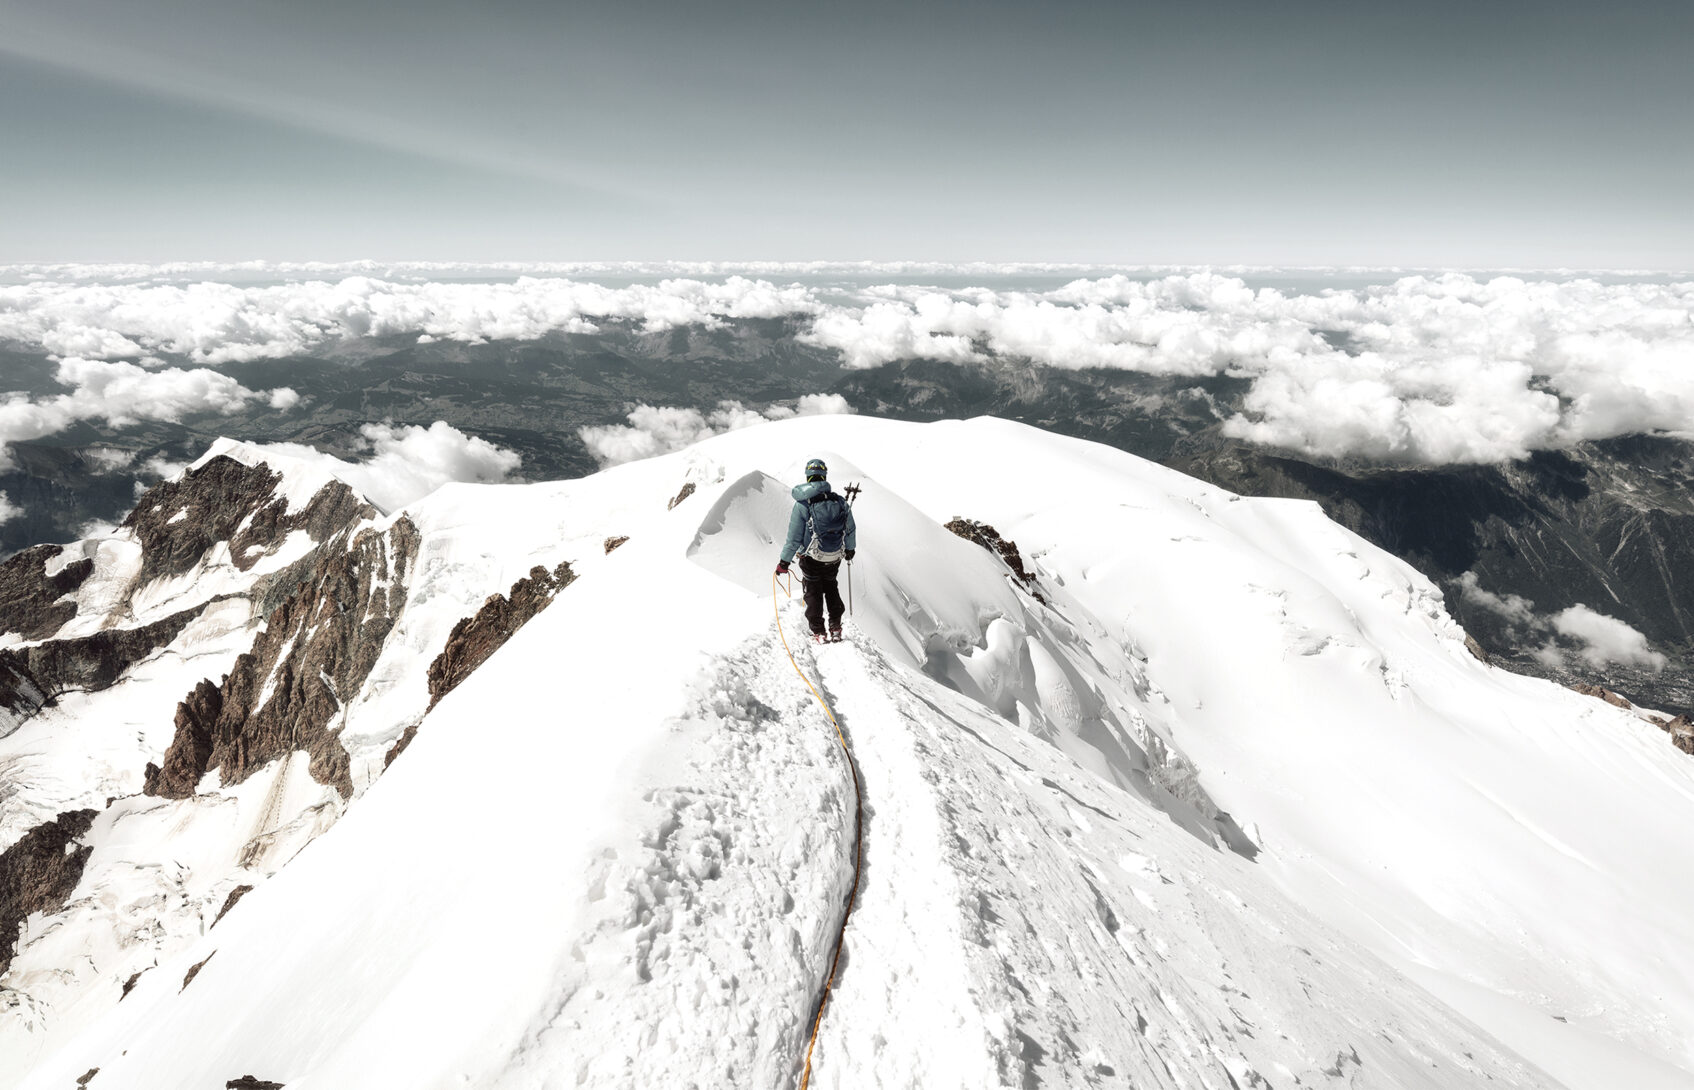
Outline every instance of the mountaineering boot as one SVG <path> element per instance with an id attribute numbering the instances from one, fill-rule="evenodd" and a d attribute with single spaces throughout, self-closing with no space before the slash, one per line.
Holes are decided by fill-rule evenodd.
<path id="1" fill-rule="evenodd" d="M 811 634 L 812 641 L 817 644 L 822 644 L 828 641 L 825 633 L 821 631 L 816 631 Z"/>
<path id="2" fill-rule="evenodd" d="M 828 635 L 828 642 L 834 643 L 843 641 L 843 632 L 841 626 L 837 625 L 830 628 Z"/>

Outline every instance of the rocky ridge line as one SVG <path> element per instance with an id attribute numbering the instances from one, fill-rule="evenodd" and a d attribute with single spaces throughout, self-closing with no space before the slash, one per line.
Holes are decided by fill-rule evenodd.
<path id="1" fill-rule="evenodd" d="M 461 619 L 450 633 L 443 650 L 430 665 L 428 675 L 431 708 L 473 672 L 530 620 L 549 605 L 557 594 L 577 578 L 568 561 L 563 561 L 551 572 L 539 564 L 532 568 L 528 576 L 515 582 L 507 595 L 491 595 L 473 617 Z"/>
<path id="2" fill-rule="evenodd" d="M 89 636 L 64 640 L 52 640 L 20 648 L 0 649 L 0 738 L 62 694 L 71 691 L 98 691 L 116 684 L 130 667 L 173 641 L 204 609 L 201 605 L 138 628 L 105 630 Z"/>
<path id="3" fill-rule="evenodd" d="M 945 524 L 947 530 L 964 539 L 977 544 L 1000 558 L 1034 597 L 1045 604 L 1045 599 L 1039 591 L 1036 576 L 1025 569 L 1021 554 L 1015 542 L 1002 537 L 993 526 L 963 517 L 956 517 Z"/>
<path id="4" fill-rule="evenodd" d="M 421 535 L 404 515 L 383 531 L 370 526 L 352 533 L 343 548 L 332 541 L 317 556 L 307 577 L 269 613 L 264 631 L 218 686 L 204 680 L 178 707 L 175 736 L 160 765 L 147 765 L 144 792 L 177 799 L 191 796 L 204 773 L 217 768 L 224 786 L 241 782 L 268 762 L 300 750 L 309 754 L 311 776 L 351 798 L 350 755 L 328 726 L 368 677 L 407 599 L 407 575 L 416 557 Z"/>
<path id="5" fill-rule="evenodd" d="M 143 547 L 142 569 L 134 585 L 139 587 L 159 578 L 186 574 L 216 545 L 227 542 L 232 565 L 246 572 L 296 530 L 304 530 L 314 543 L 321 543 L 356 522 L 375 517 L 378 512 L 343 482 L 334 479 L 325 483 L 298 513 L 287 514 L 288 499 L 277 492 L 284 475 L 262 465 L 250 466 L 220 454 L 175 480 L 164 482 L 148 492 L 120 526 L 132 532 Z"/>
<path id="6" fill-rule="evenodd" d="M 94 569 L 93 559 L 85 558 L 68 563 L 51 577 L 46 574 L 46 563 L 64 553 L 63 545 L 47 544 L 23 550 L 0 565 L 0 635 L 15 633 L 25 640 L 42 640 L 51 636 L 77 615 L 77 603 L 64 599 L 83 584 Z"/>
<path id="7" fill-rule="evenodd" d="M 87 809 L 62 813 L 52 821 L 36 826 L 0 855 L 0 977 L 7 972 L 14 954 L 21 925 L 36 912 L 52 914 L 65 906 L 80 879 L 93 847 L 76 843 L 89 831 L 98 812 Z"/>

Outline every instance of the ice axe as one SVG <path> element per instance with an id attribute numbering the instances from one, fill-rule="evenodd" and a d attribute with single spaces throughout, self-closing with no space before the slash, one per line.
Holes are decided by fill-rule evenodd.
<path id="1" fill-rule="evenodd" d="M 860 484 L 854 482 L 847 485 L 843 491 L 849 509 L 862 490 Z M 852 561 L 847 560 L 847 571 L 849 615 L 853 615 L 853 604 L 852 581 L 851 577 Z"/>

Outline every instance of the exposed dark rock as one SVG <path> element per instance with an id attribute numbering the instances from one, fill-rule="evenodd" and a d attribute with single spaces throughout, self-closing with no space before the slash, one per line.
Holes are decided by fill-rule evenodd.
<path id="1" fill-rule="evenodd" d="M 93 561 L 85 558 L 67 564 L 51 577 L 46 574 L 46 563 L 64 552 L 60 545 L 40 545 L 20 552 L 0 565 L 0 634 L 16 632 L 25 640 L 47 639 L 77 614 L 77 604 L 59 600 L 77 589 L 93 571 Z"/>
<path id="2" fill-rule="evenodd" d="M 1464 641 L 1465 648 L 1474 657 L 1485 664 L 1491 664 L 1491 658 L 1478 642 L 1467 631 Z"/>
<path id="3" fill-rule="evenodd" d="M 627 535 L 607 537 L 604 542 L 604 550 L 607 555 L 630 539 Z"/>
<path id="4" fill-rule="evenodd" d="M 286 515 L 287 500 L 275 492 L 283 477 L 264 466 L 249 467 L 227 456 L 217 456 L 177 480 L 164 482 L 146 493 L 122 525 L 135 533 L 143 548 L 142 568 L 136 585 L 188 572 L 219 541 L 228 541 L 233 564 L 245 571 L 295 529 L 305 530 L 316 543 L 377 512 L 340 481 L 328 482 L 296 515 Z"/>
<path id="5" fill-rule="evenodd" d="M 91 809 L 62 813 L 53 820 L 33 828 L 0 855 L 0 977 L 5 974 L 15 954 L 20 925 L 35 912 L 53 913 L 63 907 L 79 882 L 93 848 L 75 842 L 89 831 L 97 812 Z"/>
<path id="6" fill-rule="evenodd" d="M 524 578 L 514 583 L 508 595 L 490 595 L 474 617 L 460 619 L 450 634 L 443 650 L 430 665 L 428 675 L 431 708 L 482 664 L 520 628 L 548 605 L 556 594 L 577 578 L 567 560 L 550 572 L 538 565 Z"/>
<path id="7" fill-rule="evenodd" d="M 1578 682 L 1569 686 L 1574 692 L 1602 699 L 1607 703 L 1622 709 L 1630 709 L 1635 707 L 1630 701 L 1616 693 L 1598 685 Z"/>
<path id="8" fill-rule="evenodd" d="M 310 775 L 348 797 L 352 792 L 348 753 L 328 727 L 342 706 L 342 694 L 355 695 L 369 675 L 405 601 L 408 570 L 416 557 L 419 536 L 415 526 L 403 516 L 385 531 L 363 528 L 348 542 L 331 542 L 318 552 L 309 573 L 267 618 L 266 628 L 249 651 L 238 657 L 218 690 L 215 718 L 210 725 L 210 748 L 198 773 L 220 768 L 222 784 L 239 783 L 268 762 L 299 750 L 310 754 Z M 197 738 L 215 702 L 203 694 L 204 682 L 179 709 L 176 734 L 163 766 L 150 780 L 156 792 L 190 790 L 204 740 Z"/>
<path id="9" fill-rule="evenodd" d="M 247 884 L 242 884 L 232 889 L 213 921 L 212 926 L 216 925 L 246 894 L 252 892 L 255 887 Z"/>
<path id="10" fill-rule="evenodd" d="M 1035 575 L 1025 569 L 1019 550 L 1014 541 L 1003 538 L 993 526 L 960 517 L 956 517 L 945 524 L 945 528 L 960 537 L 975 543 L 1000 557 L 1037 600 L 1046 602 L 1039 591 Z"/>
<path id="11" fill-rule="evenodd" d="M 215 951 L 200 962 L 192 966 L 185 975 L 180 991 L 186 989 L 192 981 L 200 972 L 203 968 L 215 955 Z"/>
<path id="12" fill-rule="evenodd" d="M 696 485 L 692 482 L 686 482 L 682 487 L 677 495 L 670 500 L 667 505 L 667 509 L 673 509 L 682 502 L 692 495 L 696 490 Z"/>
<path id="13" fill-rule="evenodd" d="M 226 1082 L 226 1090 L 285 1090 L 284 1084 L 270 1081 L 260 1080 L 249 1074 Z"/>
<path id="14" fill-rule="evenodd" d="M 1694 721 L 1685 713 L 1668 722 L 1661 724 L 1661 728 L 1667 732 L 1676 748 L 1694 756 Z"/>
<path id="15" fill-rule="evenodd" d="M 420 724 L 414 723 L 407 726 L 402 734 L 385 754 L 384 769 L 388 768 L 398 756 L 402 754 L 415 738 Z"/>
<path id="16" fill-rule="evenodd" d="M 120 1001 L 128 996 L 137 984 L 144 973 L 149 970 L 144 969 L 136 972 L 126 981 L 122 987 L 120 997 Z"/>
<path id="17" fill-rule="evenodd" d="M 100 1069 L 96 1067 L 91 1069 L 75 1081 L 78 1087 L 86 1087 L 98 1073 Z"/>
<path id="18" fill-rule="evenodd" d="M 213 750 L 213 732 L 222 707 L 222 692 L 210 680 L 201 680 L 185 701 L 179 703 L 175 718 L 176 733 L 161 766 L 150 763 L 145 767 L 143 792 L 147 795 L 181 799 L 193 796 L 200 780 L 208 769 Z"/>
<path id="19" fill-rule="evenodd" d="M 170 643 L 200 613 L 200 606 L 137 628 L 104 630 L 85 637 L 50 641 L 19 648 L 0 649 L 0 732 L 4 732 L 7 720 L 21 721 L 58 696 L 68 691 L 97 691 L 113 685 L 130 666 Z"/>

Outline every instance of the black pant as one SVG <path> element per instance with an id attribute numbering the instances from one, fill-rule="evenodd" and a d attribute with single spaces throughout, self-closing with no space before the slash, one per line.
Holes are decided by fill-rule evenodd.
<path id="1" fill-rule="evenodd" d="M 803 556 L 798 559 L 802 577 L 806 616 L 813 634 L 825 632 L 824 617 L 827 602 L 830 629 L 840 629 L 845 611 L 837 582 L 841 561 L 821 562 L 809 556 Z"/>

